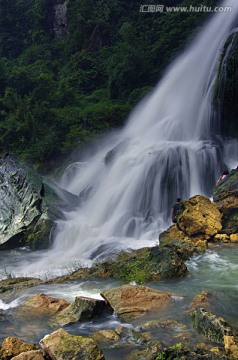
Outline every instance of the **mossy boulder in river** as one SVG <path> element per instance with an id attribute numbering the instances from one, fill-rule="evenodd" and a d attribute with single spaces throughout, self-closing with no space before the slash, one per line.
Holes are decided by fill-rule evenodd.
<path id="1" fill-rule="evenodd" d="M 3 360 L 9 360 L 18 355 L 24 352 L 32 350 L 38 350 L 36 349 L 40 348 L 33 344 L 31 344 L 20 339 L 15 337 L 9 337 L 5 339 L 4 338 L 0 352 L 0 359 Z"/>
<path id="2" fill-rule="evenodd" d="M 113 312 L 111 308 L 106 306 L 105 300 L 101 300 L 84 297 L 76 297 L 73 303 L 59 313 L 56 318 L 56 321 L 62 326 L 75 322 L 89 320 L 96 316 L 104 314 Z"/>
<path id="3" fill-rule="evenodd" d="M 72 335 L 62 329 L 60 329 L 48 335 L 47 335 L 40 341 L 40 345 L 42 348 L 48 355 L 50 359 L 65 360 L 74 360 L 78 359 L 91 360 L 103 360 L 104 356 L 102 352 L 94 340 L 85 337 Z"/>
<path id="4" fill-rule="evenodd" d="M 158 246 L 125 252 L 120 253 L 114 260 L 103 262 L 95 265 L 90 268 L 79 269 L 69 275 L 64 276 L 52 281 L 55 282 L 82 279 L 86 279 L 95 277 L 112 278 L 120 279 L 127 282 L 135 281 L 136 283 L 141 284 L 148 282 L 169 279 L 174 279 L 181 278 L 187 275 L 188 271 L 185 262 L 195 253 L 199 250 L 194 246 L 185 241 L 176 242 L 162 246 Z"/>

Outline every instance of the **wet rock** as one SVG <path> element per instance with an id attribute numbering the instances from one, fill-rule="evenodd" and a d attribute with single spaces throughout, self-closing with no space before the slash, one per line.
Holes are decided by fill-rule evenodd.
<path id="1" fill-rule="evenodd" d="M 230 241 L 233 242 L 238 242 L 238 234 L 231 234 L 230 237 Z"/>
<path id="2" fill-rule="evenodd" d="M 161 319 L 159 320 L 151 320 L 145 323 L 140 326 L 140 330 L 149 330 L 157 328 L 176 329 L 177 332 L 179 328 L 180 331 L 186 329 L 186 325 L 182 323 L 175 319 Z"/>
<path id="3" fill-rule="evenodd" d="M 28 166 L 20 163 L 15 159 L 8 155 L 0 157 L 0 206 L 1 210 L 0 217 L 0 249 L 8 249 L 26 245 L 30 246 L 33 250 L 47 248 L 50 243 L 50 235 L 55 225 L 54 220 L 64 217 L 63 210 L 68 208 L 68 200 L 70 200 L 70 207 L 76 206 L 79 198 L 59 188 L 54 182 L 41 177 L 40 175 Z"/>
<path id="4" fill-rule="evenodd" d="M 187 275 L 188 271 L 184 261 L 188 260 L 194 253 L 201 251 L 191 243 L 178 241 L 178 242 L 175 241 L 171 244 L 161 246 L 157 246 L 150 248 L 144 248 L 137 250 L 133 250 L 129 252 L 122 252 L 115 256 L 115 260 L 108 261 L 95 265 L 90 268 L 81 268 L 68 275 L 62 276 L 52 280 L 48 281 L 48 283 L 56 283 L 66 281 L 81 279 L 88 279 L 97 277 L 108 278 L 114 278 L 129 282 L 135 281 L 136 283 L 141 284 L 147 282 L 171 279 L 181 278 Z"/>
<path id="5" fill-rule="evenodd" d="M 117 315 L 121 317 L 126 321 L 136 318 L 140 317 L 150 311 L 154 310 L 159 311 L 163 311 L 171 304 L 172 298 L 171 299 L 172 294 L 155 290 L 144 286 L 125 285 L 105 291 L 101 293 L 101 295 L 117 314 Z"/>
<path id="6" fill-rule="evenodd" d="M 9 337 L 5 339 L 4 338 L 0 352 L 0 356 L 1 360 L 9 360 L 18 355 L 24 352 L 35 350 L 39 349 L 39 347 L 33 344 L 31 344 L 20 339 L 15 337 Z"/>
<path id="7" fill-rule="evenodd" d="M 61 326 L 66 325 L 70 323 L 87 320 L 91 319 L 96 316 L 101 315 L 107 311 L 108 312 L 112 313 L 112 309 L 107 306 L 104 300 L 99 300 L 90 298 L 82 297 L 75 297 L 75 301 L 57 315 L 56 320 Z"/>
<path id="8" fill-rule="evenodd" d="M 120 340 L 120 336 L 117 333 L 117 332 L 110 329 L 103 329 L 98 331 L 97 331 L 90 335 L 90 337 L 98 343 L 104 342 L 108 343 L 117 342 Z"/>
<path id="9" fill-rule="evenodd" d="M 232 360 L 237 360 L 238 358 L 238 338 L 233 336 L 229 336 L 225 335 L 224 338 L 224 344 L 225 350 L 227 354 L 229 359 Z"/>
<path id="10" fill-rule="evenodd" d="M 28 181 L 27 171 L 23 168 L 20 165 L 17 161 L 8 155 L 0 158 L 0 205 L 1 209 L 0 222 L 0 244 L 3 244 L 12 239 L 12 245 L 15 245 L 18 239 L 18 235 L 22 233 L 26 228 L 40 217 L 41 213 L 40 209 L 42 200 L 40 194 L 42 183 L 39 176 L 36 175 L 34 179 L 34 184 L 30 181 Z"/>
<path id="11" fill-rule="evenodd" d="M 32 287 L 36 285 L 42 284 L 43 282 L 42 280 L 35 278 L 8 278 L 10 279 L 1 280 L 0 283 L 0 298 L 3 299 L 7 299 L 11 298 L 12 295 L 16 296 L 17 293 L 18 297 L 26 288 Z"/>
<path id="12" fill-rule="evenodd" d="M 193 321 L 193 326 L 199 333 L 204 335 L 210 340 L 218 343 L 223 344 L 224 340 L 224 336 L 237 336 L 236 330 L 229 325 L 223 318 L 213 314 L 210 312 L 202 308 L 198 308 L 191 314 Z"/>
<path id="13" fill-rule="evenodd" d="M 212 294 L 207 291 L 203 291 L 195 296 L 190 305 L 189 308 L 190 313 L 194 312 L 197 309 L 202 308 L 208 311 L 209 311 L 214 307 L 217 302 L 217 300 Z"/>
<path id="14" fill-rule="evenodd" d="M 214 189 L 213 196 L 213 201 L 217 204 L 218 208 L 223 215 L 222 220 L 222 229 L 224 233 L 228 234 L 237 233 L 238 231 L 238 170 L 232 170 L 220 184 Z"/>
<path id="15" fill-rule="evenodd" d="M 166 231 L 162 232 L 159 236 L 159 240 L 161 245 L 163 244 L 163 245 L 173 242 L 171 241 L 180 240 L 184 240 L 186 236 L 183 231 L 180 230 L 177 226 L 178 225 L 171 225 Z"/>
<path id="16" fill-rule="evenodd" d="M 207 240 L 214 236 L 220 231 L 222 227 L 221 222 L 221 214 L 216 204 L 212 203 L 208 198 L 198 195 L 197 195 L 187 200 L 182 202 L 182 210 L 178 217 L 178 221 L 177 224 L 180 230 L 189 236 L 193 241 L 202 240 Z"/>
<path id="17" fill-rule="evenodd" d="M 130 282 L 134 281 L 137 283 L 142 284 L 146 282 L 155 281 L 166 279 L 179 278 L 184 277 L 187 273 L 187 268 L 181 255 L 181 244 L 170 244 L 170 245 L 139 249 L 128 253 L 121 253 L 114 261 L 102 263 L 95 267 L 95 272 L 98 276 L 119 278 L 125 281 Z"/>
<path id="18" fill-rule="evenodd" d="M 15 356 L 10 360 L 45 360 L 45 352 L 44 352 L 41 350 L 37 350 L 33 351 L 28 351 L 20 354 L 20 355 Z"/>
<path id="19" fill-rule="evenodd" d="M 229 235 L 220 233 L 221 234 L 216 234 L 214 238 L 214 241 L 217 242 L 221 242 L 225 243 L 230 242 L 230 238 Z"/>
<path id="20" fill-rule="evenodd" d="M 55 314 L 61 311 L 62 311 L 70 305 L 68 302 L 63 299 L 56 298 L 52 297 L 50 297 L 42 293 L 38 294 L 36 294 L 29 297 L 27 299 L 21 306 L 27 308 L 27 312 L 31 309 L 35 312 L 42 314 L 44 313 L 49 314 Z"/>
<path id="21" fill-rule="evenodd" d="M 94 340 L 85 337 L 72 335 L 62 329 L 60 329 L 48 335 L 47 335 L 40 341 L 40 345 L 45 352 L 47 353 L 51 360 L 75 360 L 79 359 L 90 360 L 103 360 L 104 356 L 102 352 Z"/>
<path id="22" fill-rule="evenodd" d="M 129 141 L 130 140 L 126 138 L 126 139 L 122 141 L 118 144 L 112 149 L 107 153 L 104 159 L 106 165 L 107 165 L 111 164 L 115 157 L 124 152 L 127 148 Z"/>

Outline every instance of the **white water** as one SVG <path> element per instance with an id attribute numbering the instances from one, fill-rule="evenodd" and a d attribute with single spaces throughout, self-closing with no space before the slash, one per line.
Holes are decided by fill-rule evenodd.
<path id="1" fill-rule="evenodd" d="M 238 0 L 226 0 L 223 5 L 232 7 L 232 12 L 217 13 L 191 45 L 171 66 L 152 94 L 139 104 L 130 117 L 126 126 L 121 132 L 109 136 L 95 154 L 80 162 L 70 166 L 63 177 L 60 185 L 80 196 L 82 203 L 77 210 L 67 214 L 67 221 L 59 221 L 53 249 L 44 254 L 40 261 L 25 266 L 21 273 L 38 275 L 47 272 L 52 276 L 67 272 L 80 265 L 87 265 L 99 258 L 104 258 L 121 248 L 140 248 L 144 246 L 153 246 L 157 241 L 159 233 L 170 225 L 169 212 L 172 204 L 178 196 L 185 199 L 197 194 L 210 195 L 222 167 L 237 165 L 238 157 L 234 155 L 231 162 L 229 156 L 237 147 L 237 141 L 230 142 L 221 149 L 219 141 L 212 134 L 211 121 L 213 113 L 210 101 L 220 54 L 238 13 Z M 104 156 L 117 145 L 115 156 L 105 165 Z"/>

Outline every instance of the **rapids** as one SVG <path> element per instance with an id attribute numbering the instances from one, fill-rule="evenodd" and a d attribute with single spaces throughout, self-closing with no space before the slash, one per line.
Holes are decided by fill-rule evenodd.
<path id="1" fill-rule="evenodd" d="M 202 194 L 210 197 L 217 178 L 224 166 L 230 168 L 238 162 L 237 140 L 230 141 L 222 138 L 214 129 L 215 113 L 212 106 L 212 94 L 217 75 L 217 70 L 223 46 L 236 24 L 238 9 L 238 0 L 225 0 L 223 6 L 232 6 L 232 12 L 219 12 L 214 15 L 188 48 L 170 65 L 165 74 L 152 93 L 141 102 L 130 115 L 126 125 L 122 130 L 108 136 L 89 154 L 68 167 L 58 185 L 79 196 L 80 205 L 76 210 L 66 213 L 66 221 L 57 221 L 57 228 L 52 248 L 48 251 L 29 256 L 25 262 L 20 260 L 6 267 L 6 271 L 18 276 L 52 277 L 69 272 L 80 266 L 90 266 L 93 262 L 110 257 L 120 249 L 137 248 L 158 244 L 158 235 L 171 224 L 169 214 L 172 205 L 177 197 L 186 199 L 196 194 Z"/>

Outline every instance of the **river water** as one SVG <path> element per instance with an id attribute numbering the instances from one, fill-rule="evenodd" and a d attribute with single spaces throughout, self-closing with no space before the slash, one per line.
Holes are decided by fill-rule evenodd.
<path id="1" fill-rule="evenodd" d="M 193 257 L 187 264 L 190 273 L 185 279 L 173 280 L 151 283 L 145 285 L 160 290 L 174 293 L 172 305 L 163 313 L 158 314 L 153 313 L 127 323 L 123 321 L 114 314 L 110 316 L 72 325 L 65 328 L 69 333 L 86 336 L 102 328 L 114 329 L 120 326 L 138 331 L 140 325 L 151 319 L 175 319 L 185 326 L 185 330 L 177 328 L 177 342 L 181 341 L 180 331 L 188 335 L 191 343 L 206 342 L 206 339 L 194 332 L 190 318 L 188 314 L 189 305 L 194 296 L 204 290 L 208 291 L 215 297 L 215 313 L 225 318 L 231 325 L 238 327 L 237 305 L 238 301 L 238 286 L 237 282 L 238 268 L 237 260 L 238 256 L 238 246 L 220 246 L 210 250 L 203 255 Z M 100 292 L 107 289 L 122 285 L 120 281 L 105 280 L 94 279 L 96 280 L 78 281 L 52 285 L 41 285 L 28 289 L 20 296 L 12 299 L 7 303 L 0 300 L 0 306 L 2 310 L 0 326 L 0 341 L 9 336 L 16 336 L 31 342 L 38 343 L 43 336 L 57 329 L 47 323 L 48 319 L 42 317 L 19 316 L 18 307 L 29 295 L 40 293 L 59 298 L 63 298 L 72 302 L 76 296 L 84 296 L 101 299 Z M 107 360 L 118 360 L 122 355 L 126 359 L 133 347 L 125 346 L 126 338 L 121 344 L 112 349 L 103 349 Z M 35 259 L 35 254 L 23 249 L 19 250 L 0 252 L 1 263 L 10 258 L 16 262 L 24 257 Z M 159 340 L 163 340 L 172 345 L 171 338 L 176 335 L 171 329 L 157 328 L 153 336 Z"/>

